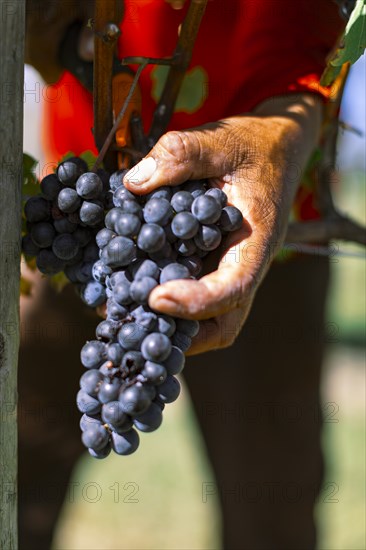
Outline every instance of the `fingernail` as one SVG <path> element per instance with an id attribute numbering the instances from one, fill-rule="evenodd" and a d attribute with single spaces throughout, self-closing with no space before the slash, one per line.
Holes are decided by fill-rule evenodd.
<path id="1" fill-rule="evenodd" d="M 132 183 L 137 185 L 141 184 L 145 182 L 152 176 L 156 169 L 156 162 L 153 157 L 149 157 L 143 159 L 128 172 L 125 177 L 128 181 Z"/>

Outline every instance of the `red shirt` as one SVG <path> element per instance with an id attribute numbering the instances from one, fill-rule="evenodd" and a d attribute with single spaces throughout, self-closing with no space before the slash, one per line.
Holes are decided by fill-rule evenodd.
<path id="1" fill-rule="evenodd" d="M 192 127 L 208 122 L 249 111 L 268 97 L 302 91 L 312 91 L 327 97 L 330 90 L 319 87 L 319 79 L 324 69 L 326 57 L 344 26 L 334 0 L 209 0 L 196 41 L 191 63 L 186 76 L 184 88 L 169 128 L 179 129 Z M 52 100 L 45 101 L 44 110 L 45 148 L 48 159 L 56 160 L 68 151 L 73 151 L 77 155 L 88 149 L 95 150 L 91 128 L 93 123 L 91 96 L 71 74 L 65 72 L 52 91 L 47 94 Z M 178 28 L 185 16 L 187 8 L 177 11 L 163 0 L 125 0 L 125 15 L 121 27 L 122 33 L 119 43 L 119 57 L 136 55 L 156 57 L 166 57 L 172 54 L 176 44 Z M 143 101 L 142 114 L 146 131 L 149 127 L 162 81 L 164 68 L 148 66 L 141 75 L 140 84 Z"/>

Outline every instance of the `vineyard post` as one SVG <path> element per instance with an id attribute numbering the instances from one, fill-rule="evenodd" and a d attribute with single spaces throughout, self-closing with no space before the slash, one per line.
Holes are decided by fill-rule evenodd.
<path id="1" fill-rule="evenodd" d="M 21 204 L 23 123 L 23 90 L 25 15 L 25 0 L 0 0 L 0 56 L 1 78 L 0 133 L 0 248 L 1 252 L 0 269 L 0 494 L 0 549 L 5 550 L 15 550 L 17 546 L 17 430 L 16 415 L 17 393 L 17 369 L 19 338 L 19 295 L 20 261 Z"/>

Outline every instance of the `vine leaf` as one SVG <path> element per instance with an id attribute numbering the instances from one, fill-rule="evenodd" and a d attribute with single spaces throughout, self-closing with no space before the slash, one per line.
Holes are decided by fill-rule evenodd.
<path id="1" fill-rule="evenodd" d="M 27 153 L 23 153 L 23 181 L 22 190 L 23 200 L 31 196 L 37 195 L 40 191 L 39 183 L 35 174 L 35 168 L 39 162 Z"/>
<path id="2" fill-rule="evenodd" d="M 339 45 L 332 54 L 329 60 L 320 82 L 321 85 L 326 86 L 332 84 L 340 72 L 341 68 L 344 63 L 354 64 L 361 56 L 364 52 L 366 47 L 366 0 L 357 0 Z"/>
<path id="3" fill-rule="evenodd" d="M 91 150 L 88 150 L 78 155 L 71 151 L 67 152 L 60 160 L 60 162 L 62 162 L 72 157 L 76 157 L 77 156 L 85 161 L 90 169 L 94 164 L 97 157 L 96 156 Z"/>
<path id="4" fill-rule="evenodd" d="M 61 272 L 56 274 L 49 277 L 49 281 L 52 288 L 58 293 L 62 291 L 64 287 L 70 283 L 66 276 L 63 272 Z"/>

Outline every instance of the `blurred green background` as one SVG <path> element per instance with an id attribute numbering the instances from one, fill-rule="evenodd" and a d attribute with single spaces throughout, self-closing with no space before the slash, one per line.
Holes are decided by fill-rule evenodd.
<path id="1" fill-rule="evenodd" d="M 53 550 L 82 550 L 219 549 L 220 518 L 217 500 L 212 496 L 204 503 L 202 499 L 202 484 L 213 481 L 212 475 L 190 405 L 189 394 L 184 387 L 182 396 L 168 410 L 161 428 L 155 434 L 142 434 L 140 451 L 129 457 L 110 456 L 107 461 L 97 461 L 85 456 L 76 468 L 54 542 Z M 328 305 L 328 320 L 338 326 L 336 341 L 328 345 L 323 374 L 322 390 L 323 402 L 328 404 L 323 436 L 323 443 L 326 460 L 326 472 L 323 491 L 319 496 L 316 515 L 319 531 L 319 550 L 353 550 L 366 548 L 365 531 L 365 315 L 365 259 L 347 258 L 336 254 L 332 262 L 332 282 Z M 365 224 L 365 139 L 344 134 L 340 144 L 341 179 L 335 190 L 338 207 Z M 344 120 L 359 127 L 360 121 L 364 128 L 365 62 L 363 58 L 352 75 L 343 111 Z M 26 128 L 37 128 L 38 112 L 29 103 L 25 108 Z M 35 150 L 34 136 L 28 130 L 25 136 L 25 150 L 40 159 L 40 151 Z M 341 250 L 362 253 L 357 247 L 338 244 Z M 26 79 L 31 90 L 34 74 L 27 68 Z"/>

